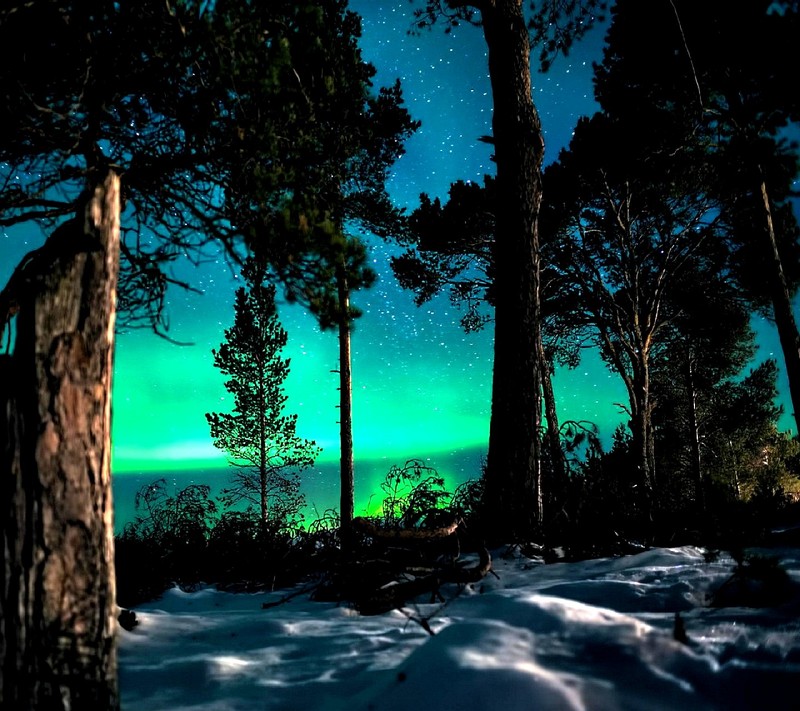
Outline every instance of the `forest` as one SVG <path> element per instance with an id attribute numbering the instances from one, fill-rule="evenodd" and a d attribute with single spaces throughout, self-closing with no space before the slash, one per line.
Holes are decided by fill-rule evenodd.
<path id="1" fill-rule="evenodd" d="M 789 578 L 747 551 L 800 524 L 800 338 L 793 306 L 800 283 L 798 192 L 800 100 L 794 86 L 800 6 L 796 0 L 755 0 L 733 10 L 720 0 L 615 0 L 413 0 L 412 35 L 472 26 L 485 40 L 492 102 L 491 152 L 493 172 L 481 181 L 457 180 L 444 197 L 432 197 L 421 184 L 417 206 L 397 205 L 387 188 L 393 169 L 419 125 L 404 99 L 402 80 L 376 87 L 376 68 L 361 56 L 361 20 L 345 0 L 156 0 L 9 1 L 0 11 L 3 138 L 0 144 L 0 226 L 36 225 L 48 238 L 17 265 L 0 292 L 0 434 L 2 469 L 3 586 L 0 601 L 1 709 L 119 708 L 117 632 L 137 627 L 134 606 L 207 583 L 232 592 L 295 590 L 269 606 L 285 604 L 297 594 L 350 607 L 364 617 L 400 610 L 411 600 L 481 584 L 493 576 L 499 546 L 548 563 L 594 560 L 680 546 L 727 552 L 738 566 L 733 576 L 757 578 L 768 605 L 788 599 Z M 492 330 L 493 360 L 487 456 L 480 470 L 451 492 L 440 474 L 418 458 L 387 467 L 375 516 L 356 516 L 351 337 L 362 313 L 351 298 L 376 283 L 370 239 L 392 245 L 391 272 L 418 306 L 444 295 L 459 307 L 463 331 Z M 136 495 L 136 517 L 115 537 L 111 488 L 111 392 L 116 332 L 145 328 L 169 341 L 170 294 L 198 288 L 172 270 L 175 263 L 199 264 L 221 256 L 237 270 L 241 283 L 222 343 L 212 352 L 233 409 L 205 414 L 210 438 L 230 463 L 229 483 L 218 498 L 202 482 L 174 492 L 157 480 Z M 301 435 L 284 385 L 290 369 L 278 300 L 302 306 L 338 343 L 339 506 L 309 520 L 301 483 L 321 448 Z M 545 166 L 544 134 L 531 87 L 560 55 L 567 55 L 598 22 L 607 26 L 602 59 L 592 68 L 597 113 L 579 119 L 568 146 Z M 576 368 L 591 348 L 624 386 L 623 423 L 605 448 L 595 423 L 565 418 L 553 386 L 555 368 Z M 754 314 L 775 324 L 795 424 L 792 432 L 779 429 L 778 361 L 756 359 Z M 429 618 L 414 620 L 433 637 Z"/>

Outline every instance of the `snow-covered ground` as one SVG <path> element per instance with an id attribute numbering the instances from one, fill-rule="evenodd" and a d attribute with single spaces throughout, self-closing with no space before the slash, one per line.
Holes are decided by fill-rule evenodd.
<path id="1" fill-rule="evenodd" d="M 262 603 L 280 600 L 286 593 L 230 594 L 207 588 L 188 593 L 175 589 L 136 610 L 140 624 L 132 631 L 120 630 L 120 682 L 124 711 L 236 711 L 270 709 L 285 711 L 578 711 L 697 709 L 786 711 L 800 709 L 800 597 L 773 609 L 709 608 L 706 595 L 728 577 L 735 563 L 728 556 L 709 563 L 697 548 L 654 549 L 632 556 L 550 565 L 519 556 L 506 558 L 494 551 L 494 574 L 443 604 L 419 604 L 379 616 L 361 617 L 346 606 L 313 602 L 303 594 L 284 604 L 262 610 Z M 800 584 L 800 549 L 769 550 L 780 558 L 796 586 Z M 672 638 L 676 611 L 683 621 L 690 641 L 685 645 Z M 418 621 L 430 616 L 431 635 Z"/>

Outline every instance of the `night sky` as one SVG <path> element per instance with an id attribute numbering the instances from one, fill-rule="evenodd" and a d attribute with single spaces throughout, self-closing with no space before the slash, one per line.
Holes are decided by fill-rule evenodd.
<path id="1" fill-rule="evenodd" d="M 380 276 L 375 288 L 354 295 L 354 303 L 365 311 L 353 335 L 355 459 L 387 459 L 397 463 L 411 457 L 428 457 L 466 448 L 485 448 L 487 442 L 491 375 L 491 327 L 478 334 L 464 335 L 459 324 L 460 313 L 445 296 L 419 308 L 413 304 L 411 293 L 399 289 L 387 263 L 393 248 L 374 239 L 371 243 L 372 264 Z M 228 411 L 232 404 L 212 363 L 210 349 L 218 346 L 233 317 L 232 304 L 236 282 L 226 264 L 179 274 L 204 290 L 204 297 L 174 293 L 170 303 L 171 337 L 196 343 L 194 347 L 179 348 L 141 331 L 119 337 L 114 406 L 114 467 L 116 472 L 201 467 L 225 463 L 224 455 L 213 448 L 203 413 L 212 410 Z M 491 147 L 476 139 L 491 132 L 491 99 L 484 42 L 480 29 L 463 25 L 447 36 L 440 28 L 410 37 L 412 3 L 359 0 L 350 6 L 363 16 L 362 54 L 377 67 L 376 87 L 401 79 L 409 111 L 423 126 L 407 144 L 407 153 L 396 165 L 389 192 L 396 204 L 414 209 L 422 192 L 444 197 L 451 182 L 460 179 L 480 181 L 495 168 L 490 159 Z M 289 410 L 298 413 L 298 431 L 323 446 L 322 460 L 338 460 L 337 391 L 337 340 L 334 332 L 321 333 L 313 319 L 299 307 L 281 306 L 281 319 L 289 334 L 290 377 L 287 384 Z M 546 76 L 537 78 L 536 100 L 545 126 L 549 161 L 569 139 L 578 115 L 593 112 L 590 61 L 599 56 L 602 30 Z M 610 430 L 620 417 L 613 403 L 625 398 L 619 379 L 589 363 L 557 380 L 565 416 L 592 420 Z"/>
<path id="2" fill-rule="evenodd" d="M 354 432 L 357 480 L 360 462 L 380 460 L 387 466 L 413 457 L 426 458 L 447 470 L 448 462 L 469 452 L 471 472 L 455 472 L 456 477 L 475 476 L 487 443 L 492 359 L 491 330 L 465 336 L 459 325 L 460 314 L 445 296 L 417 309 L 410 293 L 400 290 L 387 264 L 393 247 L 372 240 L 371 255 L 380 280 L 372 290 L 354 294 L 354 304 L 365 310 L 353 336 Z M 211 349 L 218 346 L 233 318 L 233 293 L 238 283 L 233 269 L 222 260 L 199 268 L 177 265 L 176 274 L 205 292 L 202 296 L 173 291 L 169 302 L 170 336 L 194 346 L 178 347 L 144 330 L 119 335 L 117 347 L 114 392 L 113 469 L 116 475 L 225 467 L 225 455 L 213 447 L 204 413 L 231 410 L 232 404 L 212 363 Z M 439 28 L 409 37 L 413 4 L 397 0 L 352 0 L 351 7 L 363 16 L 362 54 L 377 67 L 376 85 L 389 85 L 399 76 L 410 112 L 423 126 L 406 145 L 407 153 L 396 165 L 389 192 L 398 205 L 414 209 L 420 192 L 444 198 L 452 180 L 479 180 L 492 171 L 491 147 L 477 139 L 491 133 L 491 98 L 483 38 L 480 29 L 463 25 L 447 35 Z M 298 432 L 322 445 L 321 465 L 338 461 L 337 384 L 338 351 L 335 332 L 321 333 L 313 318 L 300 307 L 280 306 L 280 316 L 290 338 L 285 354 L 291 357 L 291 374 L 287 382 L 288 410 L 298 414 Z M 602 27 L 576 46 L 569 58 L 558 60 L 547 76 L 534 76 L 535 99 L 545 132 L 547 163 L 568 143 L 578 117 L 594 112 L 590 63 L 601 58 Z M 555 383 L 561 418 L 596 422 L 606 442 L 622 416 L 614 403 L 627 401 L 621 381 L 589 353 L 578 370 L 557 372 Z M 0 253 L 11 256 L 0 264 L 0 281 L 5 281 L 19 257 L 39 239 L 30 227 L 0 236 Z M 771 330 L 765 327 L 760 358 L 779 353 Z M 792 427 L 787 415 L 781 425 Z"/>

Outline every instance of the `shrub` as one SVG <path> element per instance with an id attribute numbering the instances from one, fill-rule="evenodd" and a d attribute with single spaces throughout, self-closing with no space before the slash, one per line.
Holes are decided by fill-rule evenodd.
<path id="1" fill-rule="evenodd" d="M 118 595 L 121 604 L 127 605 L 159 595 L 173 583 L 186 587 L 202 581 L 205 566 L 208 537 L 215 521 L 217 506 L 209 497 L 210 487 L 203 485 L 189 485 L 172 496 L 168 493 L 166 479 L 160 479 L 141 488 L 135 498 L 136 518 L 124 528 L 115 545 Z"/>
<path id="2" fill-rule="evenodd" d="M 444 479 L 432 468 L 426 465 L 421 460 L 413 459 L 408 461 L 402 466 L 392 466 L 381 485 L 381 489 L 385 495 L 383 499 L 381 524 L 386 527 L 397 527 L 410 528 L 424 525 L 426 520 L 438 512 L 449 503 L 451 494 L 444 489 Z"/>

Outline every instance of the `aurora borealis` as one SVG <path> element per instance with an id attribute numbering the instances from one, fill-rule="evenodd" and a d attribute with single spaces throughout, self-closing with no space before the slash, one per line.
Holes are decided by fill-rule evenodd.
<path id="1" fill-rule="evenodd" d="M 465 336 L 458 322 L 460 315 L 445 296 L 417 309 L 410 294 L 398 288 L 387 262 L 392 246 L 371 240 L 372 261 L 381 278 L 372 291 L 354 294 L 354 303 L 364 310 L 353 337 L 354 404 L 354 438 L 357 459 L 386 459 L 394 461 L 439 455 L 458 449 L 485 447 L 488 430 L 491 372 L 491 329 Z M 212 367 L 210 350 L 219 344 L 233 317 L 232 304 L 236 282 L 228 265 L 221 263 L 179 273 L 206 293 L 202 296 L 173 292 L 169 307 L 172 338 L 195 343 L 193 347 L 178 347 L 145 332 L 121 335 L 118 343 L 115 394 L 115 471 L 119 473 L 225 465 L 224 455 L 213 448 L 203 413 L 230 407 L 219 375 Z M 399 76 L 411 114 L 423 124 L 407 145 L 407 153 L 398 163 L 389 190 L 397 204 L 414 209 L 420 192 L 444 196 L 451 182 L 458 179 L 482 180 L 484 174 L 492 172 L 491 147 L 477 139 L 491 133 L 491 97 L 481 30 L 466 25 L 447 35 L 438 29 L 410 37 L 413 4 L 359 0 L 350 4 L 363 18 L 363 55 L 377 67 L 376 84 L 390 84 Z M 334 333 L 321 333 L 313 319 L 301 307 L 281 307 L 281 319 L 288 332 L 292 371 L 287 384 L 290 410 L 298 414 L 298 431 L 323 446 L 322 462 L 338 460 L 337 395 L 337 343 Z M 552 157 L 567 142 L 578 115 L 592 111 L 590 61 L 599 56 L 600 31 L 538 83 L 537 97 Z M 560 380 L 562 397 L 581 403 L 574 416 L 604 424 L 619 419 L 613 403 L 625 395 L 613 375 L 588 365 Z"/>
<path id="2" fill-rule="evenodd" d="M 410 293 L 400 290 L 389 268 L 389 256 L 394 247 L 371 239 L 371 256 L 380 279 L 372 290 L 354 294 L 353 303 L 364 311 L 353 336 L 354 418 L 357 493 L 374 492 L 388 467 L 411 458 L 428 459 L 454 477 L 477 476 L 480 456 L 487 444 L 491 386 L 492 328 L 470 335 L 462 333 L 457 310 L 445 295 L 417 309 Z M 113 468 L 116 478 L 218 470 L 221 480 L 225 477 L 226 455 L 213 447 L 204 413 L 230 410 L 232 404 L 212 363 L 211 349 L 218 347 L 233 319 L 233 294 L 238 284 L 234 269 L 221 259 L 198 267 L 177 262 L 174 275 L 204 292 L 200 295 L 172 290 L 168 304 L 171 338 L 195 345 L 179 347 L 145 330 L 123 333 L 118 337 L 113 400 Z M 450 183 L 458 179 L 479 181 L 493 170 L 490 146 L 478 139 L 491 133 L 491 98 L 482 31 L 463 25 L 446 34 L 440 28 L 409 36 L 414 5 L 404 0 L 351 0 L 351 8 L 363 16 L 362 54 L 377 67 L 376 85 L 389 85 L 399 76 L 410 114 L 423 123 L 397 164 L 389 189 L 397 205 L 413 210 L 421 192 L 444 198 Z M 314 480 L 334 487 L 338 457 L 337 388 L 338 349 L 335 332 L 321 333 L 314 319 L 300 307 L 281 306 L 281 320 L 289 335 L 290 376 L 287 382 L 288 411 L 298 413 L 298 433 L 324 447 Z M 593 112 L 591 62 L 600 59 L 603 29 L 598 27 L 565 58 L 559 59 L 547 75 L 534 75 L 534 92 L 546 137 L 546 162 L 552 161 L 567 142 L 579 116 Z M 576 371 L 558 371 L 555 383 L 561 418 L 595 422 L 606 441 L 623 417 L 615 403 L 627 401 L 622 383 L 590 352 Z M 42 235 L 29 225 L 0 235 L 0 282 L 4 282 L 22 255 L 41 241 Z M 780 355 L 776 337 L 768 326 L 761 328 L 759 358 Z"/>

